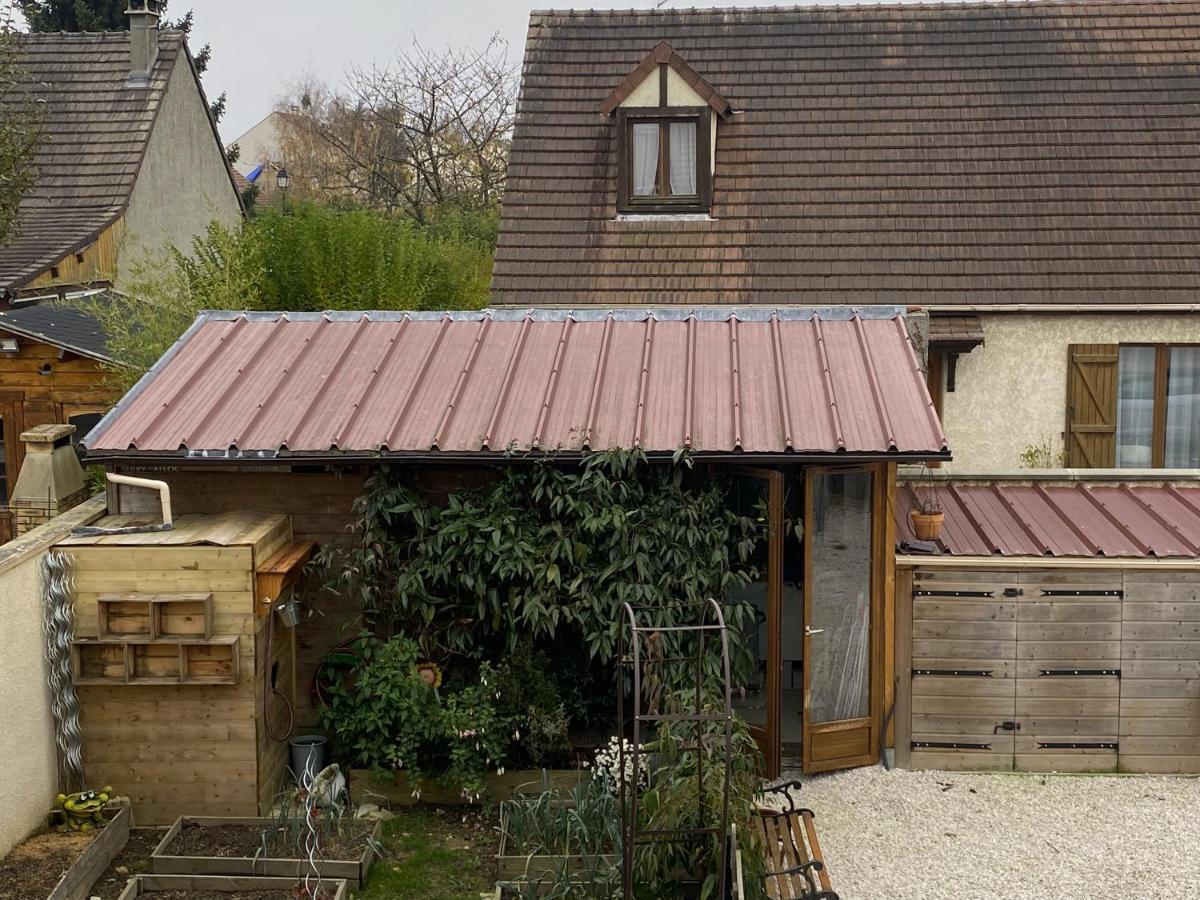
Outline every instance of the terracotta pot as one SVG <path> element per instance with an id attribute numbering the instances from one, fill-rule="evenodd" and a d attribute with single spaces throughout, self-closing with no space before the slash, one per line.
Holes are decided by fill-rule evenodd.
<path id="1" fill-rule="evenodd" d="M 941 511 L 927 513 L 917 509 L 911 509 L 910 516 L 916 538 L 923 541 L 936 541 L 941 533 L 945 514 Z"/>

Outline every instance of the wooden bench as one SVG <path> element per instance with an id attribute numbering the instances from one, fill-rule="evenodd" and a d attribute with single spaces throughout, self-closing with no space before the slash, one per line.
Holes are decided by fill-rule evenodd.
<path id="1" fill-rule="evenodd" d="M 840 900 L 831 885 L 818 840 L 812 810 L 796 806 L 793 790 L 801 788 L 800 782 L 794 781 L 765 791 L 765 795 L 778 795 L 785 809 L 760 809 L 754 822 L 765 847 L 766 858 L 766 894 L 773 900 Z"/>

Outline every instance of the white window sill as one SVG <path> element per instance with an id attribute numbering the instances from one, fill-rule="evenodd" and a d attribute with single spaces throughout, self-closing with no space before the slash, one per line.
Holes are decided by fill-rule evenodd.
<path id="1" fill-rule="evenodd" d="M 717 221 L 710 213 L 620 213 L 612 220 L 618 222 L 672 221 L 683 222 Z"/>

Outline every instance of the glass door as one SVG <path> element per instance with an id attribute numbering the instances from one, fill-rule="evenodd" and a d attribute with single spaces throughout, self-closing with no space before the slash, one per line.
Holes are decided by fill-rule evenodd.
<path id="1" fill-rule="evenodd" d="M 874 708 L 872 649 L 878 605 L 874 564 L 876 479 L 870 469 L 808 469 L 806 477 L 805 503 L 804 660 L 803 770 L 809 773 L 870 764 L 878 759 L 877 718 Z"/>
<path id="2" fill-rule="evenodd" d="M 766 778 L 778 778 L 781 764 L 780 708 L 781 696 L 780 669 L 780 630 L 783 569 L 781 531 L 784 479 L 781 472 L 765 469 L 739 468 L 734 471 L 730 505 L 738 514 L 754 518 L 764 529 L 767 539 L 759 543 L 753 562 L 760 573 L 756 580 L 731 592 L 727 599 L 731 603 L 743 603 L 752 607 L 751 623 L 742 641 L 750 656 L 748 663 L 738 667 L 740 676 L 734 686 L 734 709 L 748 724 L 764 755 Z"/>

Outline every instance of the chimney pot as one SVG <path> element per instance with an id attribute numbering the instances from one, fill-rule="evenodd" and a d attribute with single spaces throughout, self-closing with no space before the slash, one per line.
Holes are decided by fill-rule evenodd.
<path id="1" fill-rule="evenodd" d="M 130 69 L 128 81 L 129 86 L 147 86 L 159 52 L 159 21 L 163 5 L 157 0 L 129 0 L 125 15 L 129 18 L 130 32 Z"/>

